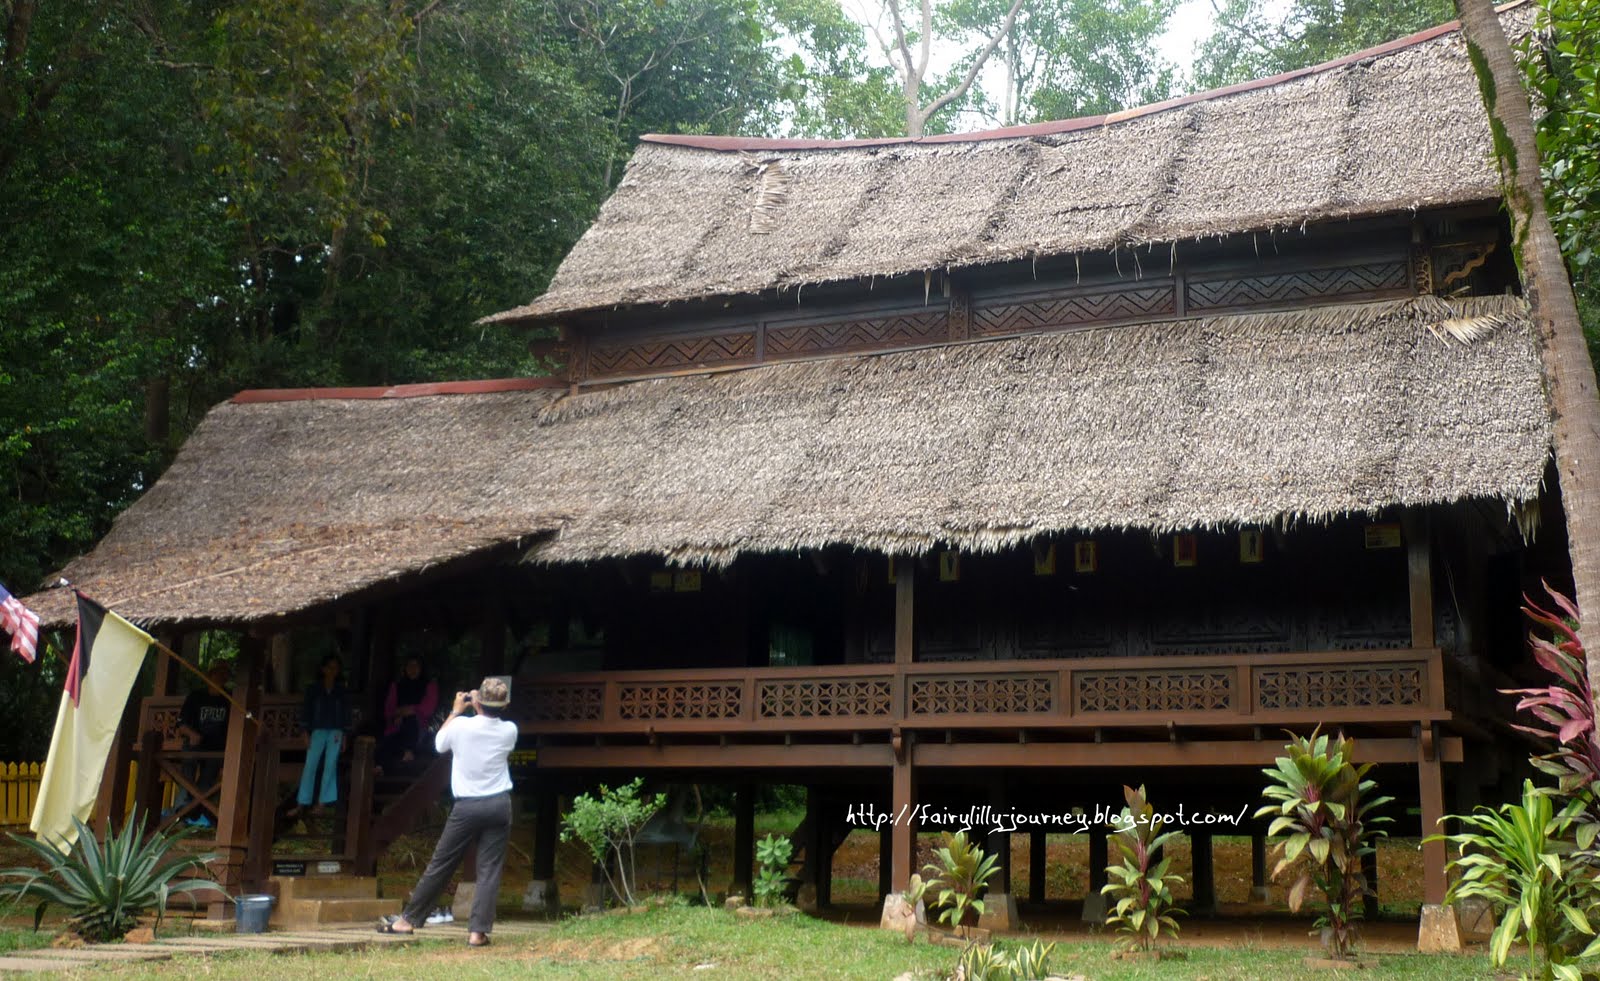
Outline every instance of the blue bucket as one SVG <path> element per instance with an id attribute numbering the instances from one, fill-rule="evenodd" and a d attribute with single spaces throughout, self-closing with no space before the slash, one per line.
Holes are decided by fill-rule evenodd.
<path id="1" fill-rule="evenodd" d="M 245 895 L 236 898 L 236 932 L 240 934 L 257 934 L 265 932 L 276 899 L 270 895 Z"/>

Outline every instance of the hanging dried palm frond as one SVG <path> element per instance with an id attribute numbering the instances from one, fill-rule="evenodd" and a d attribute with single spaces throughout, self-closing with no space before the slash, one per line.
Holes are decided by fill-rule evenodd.
<path id="1" fill-rule="evenodd" d="M 1429 331 L 1446 344 L 1453 340 L 1464 345 L 1470 345 L 1488 336 L 1507 324 L 1507 318 L 1493 313 L 1486 313 L 1475 316 L 1450 318 L 1427 324 Z"/>
<path id="2" fill-rule="evenodd" d="M 776 228 L 779 213 L 788 200 L 790 176 L 778 159 L 751 164 L 757 180 L 757 187 L 750 218 L 750 229 L 753 234 L 768 234 Z"/>

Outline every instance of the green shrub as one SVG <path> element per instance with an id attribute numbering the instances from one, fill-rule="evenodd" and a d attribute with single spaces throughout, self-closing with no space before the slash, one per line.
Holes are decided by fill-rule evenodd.
<path id="1" fill-rule="evenodd" d="M 172 846 L 188 832 L 144 834 L 142 817 L 131 813 L 120 834 L 111 831 L 101 843 L 90 829 L 75 818 L 77 840 L 65 854 L 49 843 L 12 833 L 8 836 L 43 861 L 44 869 L 22 867 L 0 870 L 0 879 L 19 881 L 0 883 L 0 897 L 16 901 L 39 900 L 35 910 L 35 930 L 52 903 L 67 911 L 69 926 L 89 942 L 104 942 L 119 939 L 138 924 L 138 918 L 153 909 L 158 927 L 170 897 L 218 887 L 214 881 L 206 879 L 177 880 L 180 875 L 203 866 L 216 857 L 214 853 L 169 855 Z"/>
<path id="2" fill-rule="evenodd" d="M 998 871 L 998 856 L 988 856 L 974 843 L 969 840 L 966 831 L 943 834 L 941 846 L 935 852 L 936 861 L 925 866 L 924 871 L 932 874 L 926 885 L 927 892 L 937 890 L 936 906 L 942 907 L 938 920 L 959 929 L 969 908 L 981 915 L 986 910 L 983 901 L 977 897 L 987 883 Z"/>
<path id="3" fill-rule="evenodd" d="M 646 798 L 640 796 L 643 784 L 641 777 L 630 783 L 613 789 L 601 784 L 597 796 L 581 795 L 574 799 L 571 809 L 564 818 L 561 841 L 575 839 L 582 843 L 602 870 L 614 895 L 628 907 L 639 905 L 633 888 L 637 880 L 634 858 L 634 843 L 642 827 L 664 804 L 661 794 Z"/>
<path id="4" fill-rule="evenodd" d="M 1262 795 L 1271 802 L 1259 809 L 1255 816 L 1272 818 L 1268 829 L 1278 860 L 1272 872 L 1274 880 L 1287 871 L 1299 873 L 1287 894 L 1291 911 L 1299 912 L 1314 885 L 1324 895 L 1329 911 L 1315 922 L 1331 959 L 1348 959 L 1354 947 L 1359 900 L 1373 892 L 1361 866 L 1362 857 L 1375 851 L 1368 841 L 1384 833 L 1371 828 L 1389 820 L 1370 813 L 1392 798 L 1372 796 L 1376 783 L 1365 778 L 1372 764 L 1354 765 L 1354 743 L 1341 734 L 1335 742 L 1315 731 L 1310 737 L 1292 737 L 1284 756 L 1276 758 L 1274 766 L 1263 771 L 1269 782 Z"/>
<path id="5" fill-rule="evenodd" d="M 1048 960 L 1055 947 L 1055 943 L 1045 944 L 1036 939 L 1030 946 L 1016 948 L 1008 954 L 999 945 L 970 945 L 962 951 L 953 974 L 953 981 L 1043 981 L 1049 976 Z"/>
<path id="6" fill-rule="evenodd" d="M 1118 823 L 1119 831 L 1112 836 L 1121 856 L 1120 864 L 1107 867 L 1108 881 L 1100 890 L 1115 902 L 1107 914 L 1107 924 L 1129 935 L 1125 945 L 1132 950 L 1150 950 L 1163 932 L 1177 933 L 1179 928 L 1173 915 L 1182 911 L 1176 908 L 1170 885 L 1182 881 L 1181 877 L 1168 873 L 1171 859 L 1162 850 L 1179 833 L 1163 831 L 1164 823 L 1158 819 L 1142 785 L 1138 790 L 1124 786 L 1126 804 Z"/>

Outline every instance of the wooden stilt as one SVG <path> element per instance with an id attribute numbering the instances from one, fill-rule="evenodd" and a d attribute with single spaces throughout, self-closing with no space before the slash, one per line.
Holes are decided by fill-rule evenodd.
<path id="1" fill-rule="evenodd" d="M 266 657 L 265 644 L 262 638 L 247 634 L 241 640 L 240 664 L 236 670 L 234 698 L 257 718 L 249 721 L 236 709 L 230 712 L 222 774 L 220 806 L 217 825 L 216 850 L 219 856 L 215 868 L 218 880 L 227 895 L 240 895 L 252 821 L 273 821 L 274 813 L 255 814 L 251 813 L 251 779 L 255 769 L 255 751 L 259 734 L 262 681 Z M 212 919 L 226 919 L 232 914 L 232 904 L 221 900 L 210 903 L 208 914 Z"/>
<path id="2" fill-rule="evenodd" d="M 1208 831 L 1196 831 L 1190 834 L 1192 865 L 1193 912 L 1198 915 L 1214 915 L 1217 911 L 1217 902 L 1215 889 L 1213 835 Z"/>
<path id="3" fill-rule="evenodd" d="M 1046 902 L 1047 890 L 1046 882 L 1048 846 L 1046 833 L 1041 829 L 1036 829 L 1030 832 L 1029 871 L 1029 902 L 1034 905 L 1042 905 Z"/>
<path id="4" fill-rule="evenodd" d="M 756 788 L 748 783 L 737 787 L 735 798 L 734 848 L 732 865 L 733 875 L 729 894 L 736 893 L 745 897 L 747 903 L 754 904 L 753 885 L 754 818 Z"/>
<path id="5" fill-rule="evenodd" d="M 1439 823 L 1444 814 L 1443 801 L 1442 766 L 1435 749 L 1431 727 L 1423 727 L 1418 749 L 1419 784 L 1423 838 L 1440 833 L 1444 830 Z M 1446 844 L 1442 841 L 1436 840 L 1422 844 L 1424 904 L 1443 904 L 1447 888 L 1446 869 Z"/>

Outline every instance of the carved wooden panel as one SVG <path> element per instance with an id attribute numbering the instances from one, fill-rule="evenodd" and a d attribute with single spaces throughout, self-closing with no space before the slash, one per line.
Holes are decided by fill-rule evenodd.
<path id="1" fill-rule="evenodd" d="M 1426 682 L 1426 666 L 1419 663 L 1364 667 L 1300 666 L 1254 669 L 1257 709 L 1316 709 L 1350 707 L 1419 706 L 1425 704 Z"/>
<path id="2" fill-rule="evenodd" d="M 1078 327 L 1097 323 L 1142 318 L 1159 319 L 1173 315 L 1176 310 L 1175 283 L 1168 281 L 1148 286 L 1120 286 L 1107 289 L 1087 290 L 1066 295 L 1015 302 L 979 306 L 972 311 L 971 335 L 981 337 Z"/>
<path id="3" fill-rule="evenodd" d="M 1047 713 L 1055 710 L 1051 675 L 1038 675 L 929 677 L 912 679 L 909 686 L 910 698 L 909 715 L 916 716 L 975 713 L 980 714 L 1014 714 Z"/>
<path id="4" fill-rule="evenodd" d="M 891 715 L 891 679 L 846 679 L 784 680 L 761 683 L 759 690 L 757 711 L 760 718 L 792 718 L 881 717 Z"/>
<path id="5" fill-rule="evenodd" d="M 1237 684 L 1235 672 L 1229 667 L 1184 670 L 1180 668 L 1141 670 L 1077 672 L 1073 675 L 1074 713 L 1117 712 L 1152 712 L 1224 711 L 1235 710 Z"/>
<path id="6" fill-rule="evenodd" d="M 178 706 L 164 707 L 155 707 L 148 712 L 145 724 L 146 730 L 153 730 L 161 733 L 164 739 L 176 738 L 179 721 L 180 710 Z"/>
<path id="7" fill-rule="evenodd" d="M 765 341 L 767 357 L 792 357 L 813 354 L 940 343 L 949 339 L 948 312 L 941 307 L 927 310 L 881 317 L 768 328 Z"/>
<path id="8" fill-rule="evenodd" d="M 681 684 L 630 684 L 621 686 L 618 707 L 620 718 L 624 720 L 709 719 L 736 719 L 742 714 L 742 685 L 738 683 L 685 683 Z"/>
<path id="9" fill-rule="evenodd" d="M 1272 275 L 1201 279 L 1191 279 L 1185 288 L 1188 307 L 1191 313 L 1207 309 L 1241 307 L 1365 294 L 1412 291 L 1412 280 L 1408 261 L 1399 259 L 1389 262 L 1361 264 L 1328 269 L 1299 271 Z"/>
<path id="10" fill-rule="evenodd" d="M 544 685 L 533 687 L 527 699 L 519 699 L 521 706 L 514 703 L 514 707 L 522 709 L 526 718 L 542 721 L 596 721 L 602 719 L 603 707 L 603 686 L 599 684 L 576 684 L 572 685 Z"/>
<path id="11" fill-rule="evenodd" d="M 1198 608 L 1187 607 L 1170 612 L 1151 626 L 1151 645 L 1163 653 L 1198 654 L 1282 651 L 1288 647 L 1290 626 L 1285 611 L 1245 607 L 1227 608 L 1209 604 Z"/>
<path id="12" fill-rule="evenodd" d="M 264 704 L 260 711 L 262 725 L 273 738 L 280 743 L 304 740 L 304 733 L 300 726 L 300 706 L 297 701 L 295 704 Z"/>
<path id="13" fill-rule="evenodd" d="M 706 368 L 754 362 L 756 352 L 755 332 L 750 330 L 703 337 L 668 339 L 648 341 L 597 343 L 591 346 L 588 355 L 587 368 L 591 377 L 656 373 L 691 368 Z"/>

